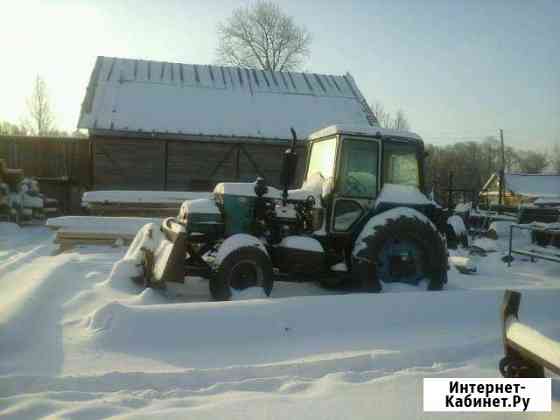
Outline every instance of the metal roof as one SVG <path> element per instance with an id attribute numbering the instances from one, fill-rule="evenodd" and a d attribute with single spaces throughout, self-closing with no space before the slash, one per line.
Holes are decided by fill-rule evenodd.
<path id="1" fill-rule="evenodd" d="M 505 189 L 512 193 L 528 197 L 532 197 L 553 198 L 560 197 L 560 174 L 537 174 L 515 173 L 505 173 Z M 495 172 L 488 180 L 482 188 L 482 195 L 489 194 L 487 195 L 497 194 L 498 185 L 495 187 L 496 191 L 493 191 L 492 183 L 499 180 L 499 175 Z"/>
<path id="2" fill-rule="evenodd" d="M 274 72 L 253 69 L 207 65 L 195 65 L 105 57 L 98 57 L 90 79 L 77 127 L 93 131 L 114 132 L 172 133 L 183 134 L 286 139 L 290 137 L 289 127 L 294 127 L 301 138 L 322 127 L 333 124 L 377 125 L 377 121 L 350 74 L 339 76 L 312 73 Z"/>
<path id="3" fill-rule="evenodd" d="M 515 174 L 505 173 L 505 179 L 506 189 L 516 194 L 517 194 L 529 197 L 540 197 L 545 198 L 560 197 L 560 175 L 538 174 Z"/>

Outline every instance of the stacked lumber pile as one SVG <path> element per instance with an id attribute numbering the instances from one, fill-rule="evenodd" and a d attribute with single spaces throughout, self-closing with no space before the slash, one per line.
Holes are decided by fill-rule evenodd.
<path id="1" fill-rule="evenodd" d="M 209 198 L 212 194 L 208 192 L 184 192 L 162 191 L 94 191 L 84 193 L 82 200 L 82 205 L 91 215 L 100 216 L 154 217 L 172 217 L 177 216 L 182 203 L 187 200 L 202 198 Z"/>
<path id="2" fill-rule="evenodd" d="M 19 169 L 12 169 L 8 168 L 4 160 L 0 159 L 0 220 L 11 220 L 13 215 L 12 205 L 10 196 L 12 192 L 17 190 L 18 185 L 23 179 L 23 170 Z"/>
<path id="3" fill-rule="evenodd" d="M 0 159 L 0 182 L 6 183 L 10 188 L 11 191 L 17 189 L 18 184 L 23 180 L 24 176 L 23 169 L 16 169 L 8 168 L 6 162 L 2 159 Z"/>
<path id="4" fill-rule="evenodd" d="M 58 212 L 58 204 L 57 200 L 48 198 L 40 192 L 38 180 L 31 178 L 25 177 L 23 169 L 16 169 L 8 168 L 6 162 L 0 159 L 0 219 L 12 221 L 21 224 L 33 223 L 37 221 L 43 221 L 47 216 Z"/>
<path id="5" fill-rule="evenodd" d="M 111 246 L 126 245 L 131 243 L 139 229 L 146 224 L 151 223 L 160 224 L 162 219 L 154 218 L 124 217 L 69 216 L 48 219 L 46 225 L 56 232 L 55 243 L 60 244 L 60 250 L 63 251 L 70 249 L 77 245 L 107 245 Z"/>
<path id="6" fill-rule="evenodd" d="M 9 168 L 5 161 L 0 158 L 0 220 L 5 220 L 12 221 L 19 224 L 33 223 L 35 221 L 44 219 L 49 210 L 57 211 L 58 204 L 55 200 L 51 200 L 40 193 L 38 182 L 32 178 L 26 178 L 23 169 L 15 169 Z M 50 207 L 46 206 L 47 202 Z"/>

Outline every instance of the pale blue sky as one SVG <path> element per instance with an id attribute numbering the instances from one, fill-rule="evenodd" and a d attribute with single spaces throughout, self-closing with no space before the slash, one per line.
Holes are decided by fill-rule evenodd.
<path id="1" fill-rule="evenodd" d="M 278 2 L 285 11 L 313 33 L 312 56 L 304 68 L 308 71 L 337 74 L 350 71 L 369 102 L 381 101 L 389 111 L 404 108 L 413 127 L 426 141 L 441 144 L 461 140 L 473 140 L 496 134 L 498 128 L 504 128 L 507 142 L 521 148 L 548 147 L 560 140 L 560 1 L 437 0 L 411 1 L 321 1 L 287 0 Z M 58 125 L 68 130 L 75 127 L 90 71 L 97 55 L 128 57 L 192 63 L 214 63 L 216 42 L 215 27 L 237 7 L 247 1 L 203 0 L 120 1 L 116 0 L 71 0 L 16 1 L 1 0 L 3 15 L 0 36 L 2 43 L 0 74 L 0 119 L 17 120 L 25 114 L 25 97 L 29 95 L 34 74 L 40 73 L 47 81 L 55 108 Z"/>

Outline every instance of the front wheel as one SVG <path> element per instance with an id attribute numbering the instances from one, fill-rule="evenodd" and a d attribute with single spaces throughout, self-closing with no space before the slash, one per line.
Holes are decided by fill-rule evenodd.
<path id="1" fill-rule="evenodd" d="M 273 287 L 273 269 L 270 259 L 267 254 L 257 247 L 251 246 L 245 246 L 237 249 L 228 254 L 221 262 L 217 270 L 210 280 L 210 292 L 214 300 L 219 301 L 226 301 L 231 299 L 232 290 L 241 291 L 253 287 L 261 287 L 266 295 L 269 296 Z"/>

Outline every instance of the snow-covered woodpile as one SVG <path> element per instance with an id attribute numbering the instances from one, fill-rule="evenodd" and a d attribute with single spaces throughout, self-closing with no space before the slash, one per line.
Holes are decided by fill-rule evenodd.
<path id="1" fill-rule="evenodd" d="M 66 216 L 49 219 L 45 225 L 56 232 L 54 242 L 60 245 L 60 251 L 65 251 L 77 245 L 127 245 L 131 243 L 139 229 L 143 226 L 149 223 L 161 224 L 161 219 L 155 218 L 129 217 L 106 217 L 84 216 Z"/>
<path id="2" fill-rule="evenodd" d="M 8 168 L 4 160 L 0 160 L 0 220 L 10 220 L 20 224 L 32 222 L 35 220 L 42 220 L 54 214 L 58 213 L 58 201 L 48 197 L 40 192 L 39 184 L 36 179 L 32 178 L 26 177 L 22 169 L 16 169 Z"/>

